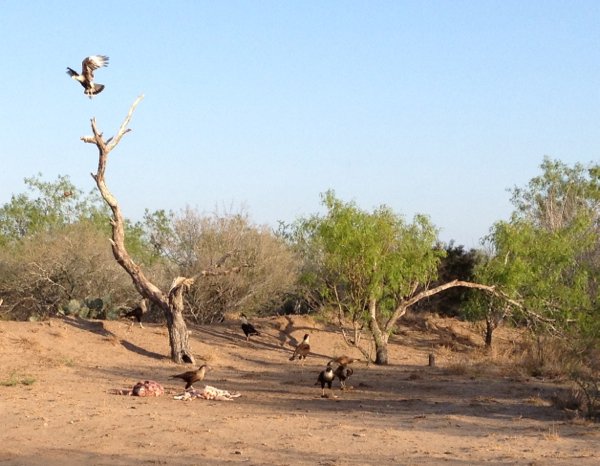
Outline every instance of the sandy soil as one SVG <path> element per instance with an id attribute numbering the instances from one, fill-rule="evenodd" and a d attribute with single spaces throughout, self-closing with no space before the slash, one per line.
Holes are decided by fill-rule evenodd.
<path id="1" fill-rule="evenodd" d="M 174 400 L 172 396 L 183 391 L 181 381 L 168 377 L 189 368 L 175 365 L 168 358 L 168 339 L 165 327 L 150 324 L 128 330 L 128 322 L 100 322 L 68 319 L 37 323 L 0 322 L 0 465 L 121 465 L 144 464 L 183 465 L 380 465 L 403 464 L 600 464 L 600 426 L 576 418 L 554 407 L 549 399 L 563 388 L 543 380 L 519 376 L 505 366 L 475 363 L 482 355 L 476 344 L 480 338 L 457 321 L 438 319 L 420 330 L 415 325 L 401 328 L 390 349 L 391 366 L 379 367 L 357 363 L 347 391 L 340 391 L 337 379 L 330 397 L 321 399 L 321 389 L 313 383 L 331 355 L 352 354 L 336 333 L 305 317 L 279 317 L 253 321 L 264 334 L 247 344 L 236 321 L 213 326 L 191 327 L 191 344 L 199 363 L 206 361 L 214 368 L 203 382 L 218 388 L 242 393 L 235 401 Z M 113 389 L 132 387 L 138 380 L 154 379 L 166 388 L 163 397 L 145 398 L 115 395 Z M 306 332 L 310 333 L 312 353 L 303 366 L 288 360 L 292 348 Z M 433 350 L 436 355 L 436 368 L 427 367 L 427 356 Z"/>

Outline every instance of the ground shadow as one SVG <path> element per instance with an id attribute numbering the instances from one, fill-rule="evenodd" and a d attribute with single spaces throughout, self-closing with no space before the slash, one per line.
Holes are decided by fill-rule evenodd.
<path id="1" fill-rule="evenodd" d="M 78 329 L 90 332 L 101 336 L 108 337 L 112 337 L 116 338 L 115 334 L 104 327 L 104 321 L 87 320 L 80 317 L 66 317 L 62 319 L 64 323 Z"/>
<path id="2" fill-rule="evenodd" d="M 134 344 L 128 341 L 124 340 L 120 340 L 121 345 L 128 350 L 140 355 L 154 359 L 159 360 L 168 359 L 167 355 L 160 354 L 155 352 L 149 351 Z"/>

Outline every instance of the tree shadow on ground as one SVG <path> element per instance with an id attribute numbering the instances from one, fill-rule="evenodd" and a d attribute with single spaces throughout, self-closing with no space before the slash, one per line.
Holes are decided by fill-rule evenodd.
<path id="1" fill-rule="evenodd" d="M 230 330 L 224 330 L 213 327 L 205 326 L 201 327 L 194 327 L 197 331 L 239 346 L 244 345 L 248 345 L 252 347 L 261 348 L 277 352 L 285 352 L 288 358 L 292 355 L 295 346 L 299 343 L 297 339 L 290 337 L 290 342 L 296 341 L 296 344 L 291 343 L 289 348 L 284 347 L 281 343 L 271 343 L 266 339 L 278 341 L 282 340 L 276 337 L 264 330 L 260 329 L 261 335 L 257 337 L 251 337 L 247 343 L 245 337 L 242 333 L 234 332 Z M 311 351 L 308 357 L 331 358 L 331 356 L 317 353 Z"/>
<path id="2" fill-rule="evenodd" d="M 62 319 L 64 323 L 78 329 L 90 332 L 101 336 L 108 337 L 116 338 L 115 334 L 104 327 L 104 321 L 99 321 L 87 320 L 80 317 L 66 317 Z"/>
<path id="3" fill-rule="evenodd" d="M 169 359 L 166 355 L 161 354 L 151 351 L 149 351 L 128 341 L 124 340 L 120 340 L 121 345 L 128 350 L 140 355 L 150 358 L 158 360 Z"/>
<path id="4" fill-rule="evenodd" d="M 120 343 L 125 348 L 130 351 L 143 356 L 159 360 L 166 359 L 167 356 L 147 350 L 124 339 L 119 339 L 115 333 L 105 328 L 103 321 L 98 321 L 88 320 L 78 317 L 70 317 L 62 319 L 64 323 L 78 329 L 90 332 Z"/>

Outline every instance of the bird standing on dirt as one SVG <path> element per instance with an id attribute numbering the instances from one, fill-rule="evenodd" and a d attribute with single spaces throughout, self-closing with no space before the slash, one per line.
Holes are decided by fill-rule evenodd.
<path id="1" fill-rule="evenodd" d="M 340 389 L 345 391 L 346 387 L 346 381 L 349 377 L 353 375 L 353 369 L 348 367 L 345 365 L 341 365 L 337 367 L 337 368 L 334 372 L 334 377 L 338 377 L 340 381 Z"/>
<path id="2" fill-rule="evenodd" d="M 324 388 L 326 384 L 331 391 L 333 381 L 335 377 L 334 372 L 330 364 L 328 364 L 325 370 L 321 371 L 319 374 L 317 381 L 315 385 L 321 384 L 322 392 L 322 397 L 326 397 Z"/>
<path id="3" fill-rule="evenodd" d="M 198 382 L 203 380 L 208 369 L 212 369 L 207 365 L 201 365 L 198 370 L 194 371 L 189 371 L 179 374 L 170 376 L 173 378 L 178 378 L 183 379 L 186 383 L 185 389 L 193 388 L 193 383 Z"/>
<path id="4" fill-rule="evenodd" d="M 310 351 L 309 334 L 305 334 L 303 339 L 301 343 L 296 347 L 294 352 L 292 356 L 291 356 L 289 360 L 292 361 L 296 359 L 302 360 L 306 358 Z"/>
<path id="5" fill-rule="evenodd" d="M 130 330 L 133 326 L 135 321 L 139 322 L 140 328 L 143 328 L 142 322 L 142 318 L 148 309 L 146 300 L 142 299 L 137 307 L 134 308 L 123 314 L 123 317 L 131 318 L 131 324 L 128 330 Z"/>
<path id="6" fill-rule="evenodd" d="M 247 342 L 248 341 L 250 336 L 254 335 L 259 336 L 260 334 L 255 328 L 253 325 L 248 322 L 247 317 L 243 312 L 240 316 L 242 323 L 241 327 L 246 337 Z"/>

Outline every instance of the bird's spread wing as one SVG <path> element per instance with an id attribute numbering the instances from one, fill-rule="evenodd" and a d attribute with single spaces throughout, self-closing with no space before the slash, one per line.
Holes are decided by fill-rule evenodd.
<path id="1" fill-rule="evenodd" d="M 108 64 L 109 57 L 100 55 L 93 55 L 95 56 L 90 56 L 84 59 L 82 63 L 82 73 L 88 81 L 93 81 L 93 71 L 101 67 L 107 66 Z"/>
<path id="2" fill-rule="evenodd" d="M 71 68 L 67 67 L 67 69 L 66 73 L 70 75 L 69 76 L 73 77 L 74 76 L 78 76 L 79 74 Z"/>

